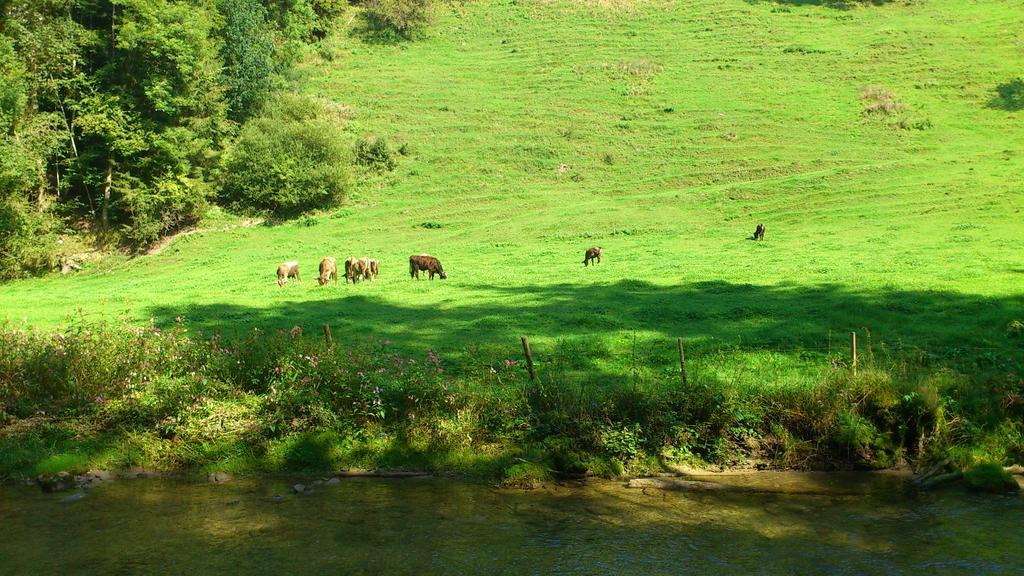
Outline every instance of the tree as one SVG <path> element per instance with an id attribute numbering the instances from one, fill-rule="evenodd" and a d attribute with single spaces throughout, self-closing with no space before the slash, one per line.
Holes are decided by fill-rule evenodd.
<path id="1" fill-rule="evenodd" d="M 273 56 L 274 49 L 272 31 L 267 21 L 266 9 L 256 0 L 220 0 L 218 7 L 225 21 L 221 33 L 224 39 L 222 52 L 224 64 L 223 74 L 226 83 L 230 117 L 237 122 L 242 122 L 258 109 L 272 88 Z"/>

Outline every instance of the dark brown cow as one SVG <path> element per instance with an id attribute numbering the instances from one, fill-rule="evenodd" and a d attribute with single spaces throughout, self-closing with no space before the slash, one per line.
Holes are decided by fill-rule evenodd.
<path id="1" fill-rule="evenodd" d="M 763 240 L 764 238 L 766 228 L 763 223 L 759 223 L 756 228 L 753 237 L 754 240 Z"/>
<path id="2" fill-rule="evenodd" d="M 321 262 L 319 268 L 320 275 L 318 279 L 319 284 L 322 286 L 326 284 L 333 279 L 336 284 L 338 277 L 338 273 L 336 261 L 333 257 L 324 257 Z"/>
<path id="3" fill-rule="evenodd" d="M 409 259 L 410 267 L 410 277 L 419 280 L 419 271 L 427 271 L 429 279 L 433 280 L 435 274 L 439 275 L 440 279 L 443 280 L 447 278 L 447 274 L 445 273 L 439 260 L 429 254 L 411 255 Z"/>
<path id="4" fill-rule="evenodd" d="M 372 266 L 371 261 L 368 257 L 359 258 L 349 257 L 345 263 L 345 268 L 346 284 L 350 279 L 354 285 L 360 278 L 369 279 L 372 277 Z"/>
<path id="5" fill-rule="evenodd" d="M 583 263 L 586 267 L 590 262 L 596 260 L 595 265 L 600 263 L 601 259 L 601 247 L 593 247 L 585 250 L 585 258 Z"/>
<path id="6" fill-rule="evenodd" d="M 277 274 L 277 281 L 278 285 L 283 287 L 288 281 L 289 278 L 294 277 L 297 281 L 301 281 L 298 262 L 294 261 L 290 261 L 282 263 L 278 266 L 276 276 Z"/>

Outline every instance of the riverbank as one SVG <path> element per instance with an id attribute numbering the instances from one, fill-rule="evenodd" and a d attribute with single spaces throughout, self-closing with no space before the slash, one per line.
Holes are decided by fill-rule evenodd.
<path id="1" fill-rule="evenodd" d="M 722 378 L 720 366 L 706 365 L 692 371 L 684 386 L 675 375 L 648 375 L 624 382 L 562 380 L 554 370 L 534 382 L 514 359 L 478 356 L 473 364 L 454 364 L 431 351 L 419 356 L 392 350 L 387 342 L 373 339 L 342 346 L 303 336 L 300 330 L 251 333 L 231 341 L 191 337 L 185 327 L 147 328 L 90 323 L 51 333 L 6 329 L 0 332 L 0 478 L 24 479 L 46 475 L 139 467 L 162 472 L 252 474 L 350 469 L 410 470 L 454 474 L 512 486 L 529 486 L 552 479 L 592 476 L 618 478 L 665 472 L 674 467 L 829 470 L 871 470 L 948 461 L 951 469 L 965 470 L 984 461 L 1004 466 L 1022 463 L 1024 443 L 1024 384 L 1015 366 L 969 372 L 911 351 L 888 360 L 865 362 L 856 376 L 843 366 L 826 365 L 804 381 L 751 384 Z"/>

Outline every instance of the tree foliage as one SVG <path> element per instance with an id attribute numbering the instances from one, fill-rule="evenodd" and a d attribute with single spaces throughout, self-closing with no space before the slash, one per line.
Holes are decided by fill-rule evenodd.
<path id="1" fill-rule="evenodd" d="M 275 75 L 291 62 L 302 44 L 325 35 L 333 18 L 349 7 L 343 0 L 0 0 L 0 273 L 0 279 L 50 267 L 57 256 L 55 239 L 65 217 L 90 225 L 104 240 L 140 247 L 199 219 L 224 180 L 224 156 L 242 123 L 259 112 L 272 93 Z M 280 127 L 267 127 L 272 112 L 257 126 L 241 131 L 246 142 L 258 141 L 256 134 L 317 124 L 309 117 Z M 309 142 L 305 148 L 334 150 L 328 143 Z M 328 197 L 340 194 L 333 184 L 322 186 Z"/>
<path id="2" fill-rule="evenodd" d="M 245 121 L 263 103 L 272 88 L 273 60 L 274 43 L 265 7 L 257 0 L 220 0 L 218 7 L 224 19 L 222 35 L 224 39 L 223 51 L 224 71 L 230 117 L 237 122 Z"/>
<path id="3" fill-rule="evenodd" d="M 370 25 L 379 30 L 389 30 L 407 38 L 411 36 L 414 32 L 423 27 L 429 22 L 431 4 L 430 0 L 367 0 L 364 5 L 366 17 Z"/>

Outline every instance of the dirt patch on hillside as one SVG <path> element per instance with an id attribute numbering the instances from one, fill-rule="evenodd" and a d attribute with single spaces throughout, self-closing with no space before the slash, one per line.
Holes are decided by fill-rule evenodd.
<path id="1" fill-rule="evenodd" d="M 246 228 L 256 226 L 264 223 L 264 219 L 258 218 L 256 219 L 245 219 L 238 223 L 226 226 L 214 228 L 192 227 L 182 230 L 169 236 L 163 238 L 144 252 L 146 256 L 156 255 L 160 253 L 178 239 L 199 232 L 218 232 L 241 228 Z"/>

